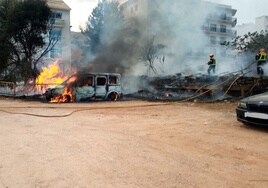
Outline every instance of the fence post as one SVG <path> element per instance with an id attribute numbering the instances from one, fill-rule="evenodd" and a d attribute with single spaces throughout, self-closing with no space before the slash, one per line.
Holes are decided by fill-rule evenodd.
<path id="1" fill-rule="evenodd" d="M 14 93 L 13 94 L 15 98 L 16 95 L 16 82 L 13 82 L 13 87 Z"/>

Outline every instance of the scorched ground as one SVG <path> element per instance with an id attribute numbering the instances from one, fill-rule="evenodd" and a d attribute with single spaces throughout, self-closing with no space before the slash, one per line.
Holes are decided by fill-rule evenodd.
<path id="1" fill-rule="evenodd" d="M 236 103 L 153 103 L 137 101 L 84 103 L 58 104 L 50 104 L 1 98 L 0 125 L 0 187 L 114 187 L 118 188 L 145 187 L 262 187 L 268 187 L 268 153 L 267 146 L 268 140 L 267 129 L 245 126 L 236 121 L 235 110 Z"/>

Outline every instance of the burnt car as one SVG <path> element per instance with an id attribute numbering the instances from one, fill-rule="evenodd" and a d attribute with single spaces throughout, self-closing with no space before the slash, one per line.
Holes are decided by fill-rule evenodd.
<path id="1" fill-rule="evenodd" d="M 122 75 L 115 73 L 81 73 L 72 76 L 65 81 L 63 83 L 52 88 L 48 88 L 44 94 L 47 101 L 51 101 L 56 100 L 56 102 L 77 102 L 93 100 L 99 99 L 106 100 L 115 101 L 119 100 L 122 96 L 122 92 L 120 80 Z"/>
<path id="2" fill-rule="evenodd" d="M 243 99 L 239 101 L 239 102 L 236 109 L 237 119 L 239 121 L 245 124 L 254 125 L 267 126 L 268 124 L 268 92 L 267 92 L 260 94 L 251 96 Z"/>

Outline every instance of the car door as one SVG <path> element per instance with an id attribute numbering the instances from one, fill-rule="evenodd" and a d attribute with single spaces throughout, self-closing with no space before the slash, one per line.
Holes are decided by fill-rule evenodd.
<path id="1" fill-rule="evenodd" d="M 91 75 L 87 75 L 80 79 L 77 83 L 76 90 L 75 89 L 76 96 L 75 94 L 76 101 L 87 100 L 94 96 L 95 92 L 94 85 L 94 81 L 93 83 L 94 77 Z"/>
<path id="2" fill-rule="evenodd" d="M 107 77 L 105 76 L 98 76 L 100 75 L 96 76 L 95 81 L 96 85 L 95 83 L 95 96 L 98 97 L 105 97 L 107 92 Z"/>

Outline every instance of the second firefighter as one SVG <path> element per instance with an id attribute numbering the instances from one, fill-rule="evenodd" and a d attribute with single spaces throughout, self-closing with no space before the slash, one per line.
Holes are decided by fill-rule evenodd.
<path id="1" fill-rule="evenodd" d="M 209 65 L 209 66 L 207 71 L 210 76 L 211 73 L 215 74 L 216 70 L 215 71 L 216 67 L 216 60 L 214 56 L 214 54 L 210 54 L 210 59 L 207 64 Z"/>

